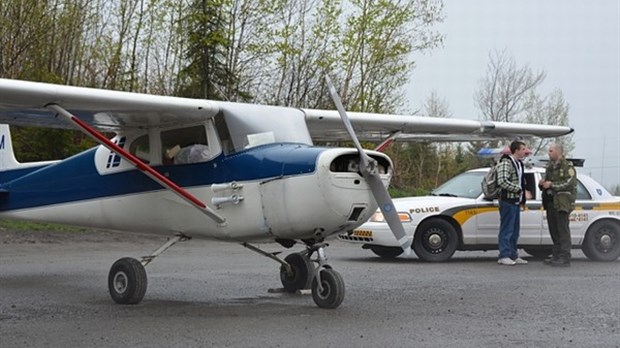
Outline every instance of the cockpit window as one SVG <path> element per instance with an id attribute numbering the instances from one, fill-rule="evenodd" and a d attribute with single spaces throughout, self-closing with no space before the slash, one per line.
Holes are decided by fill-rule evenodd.
<path id="1" fill-rule="evenodd" d="M 150 150 L 149 139 L 148 135 L 142 135 L 134 140 L 130 145 L 129 152 L 142 160 L 146 163 L 150 163 Z"/>
<path id="2" fill-rule="evenodd" d="M 184 164 L 202 162 L 211 158 L 207 139 L 206 130 L 203 125 L 196 126 L 173 129 L 161 132 L 162 154 L 162 163 L 167 164 Z"/>
<path id="3" fill-rule="evenodd" d="M 229 153 L 243 150 L 271 143 L 296 143 L 312 145 L 312 140 L 305 121 L 305 114 L 300 110 L 295 109 L 244 104 L 222 103 L 223 111 L 215 117 L 215 124 L 223 151 Z"/>

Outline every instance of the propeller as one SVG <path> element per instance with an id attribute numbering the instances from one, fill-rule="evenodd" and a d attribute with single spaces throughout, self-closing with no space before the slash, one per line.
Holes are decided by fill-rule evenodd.
<path id="1" fill-rule="evenodd" d="M 410 243 L 391 198 L 380 177 L 378 170 L 378 164 L 376 160 L 368 156 L 362 147 L 357 137 L 339 96 L 330 78 L 326 74 L 326 80 L 330 94 L 348 133 L 352 139 L 359 153 L 360 157 L 359 169 L 362 175 L 370 187 L 372 193 L 384 217 L 400 246 L 407 255 L 411 252 Z"/>

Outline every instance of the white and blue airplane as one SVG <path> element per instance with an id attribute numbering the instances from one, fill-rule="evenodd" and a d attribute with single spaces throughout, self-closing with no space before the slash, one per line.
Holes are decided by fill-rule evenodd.
<path id="1" fill-rule="evenodd" d="M 143 259 L 123 258 L 113 263 L 108 276 L 108 288 L 113 301 L 123 304 L 137 304 L 143 299 L 147 286 L 145 266 L 174 243 L 194 237 L 235 242 L 279 262 L 282 286 L 288 293 L 310 288 L 315 303 L 322 308 L 337 308 L 343 300 L 345 291 L 343 279 L 326 261 L 325 250 L 328 238 L 357 227 L 366 221 L 379 207 L 387 218 L 397 240 L 405 251 L 410 251 L 411 240 L 406 236 L 386 189 L 394 170 L 391 158 L 380 152 L 361 149 L 358 140 L 450 141 L 522 136 L 555 137 L 573 132 L 569 127 L 526 124 L 345 112 L 333 85 L 326 79 L 338 111 L 304 109 L 182 98 L 0 79 L 0 218 L 12 218 L 171 236 L 163 246 Z M 80 129 L 102 145 L 62 160 L 20 164 L 15 158 L 8 125 L 32 126 Z M 254 244 L 274 241 L 287 248 L 300 243 L 305 249 L 282 258 L 258 248 Z M 356 148 L 331 148 L 314 145 L 314 141 L 347 141 L 354 140 Z M 116 133 L 111 140 L 101 132 Z"/>

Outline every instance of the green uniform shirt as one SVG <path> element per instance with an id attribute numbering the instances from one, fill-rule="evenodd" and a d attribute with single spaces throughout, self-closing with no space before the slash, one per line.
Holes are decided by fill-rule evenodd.
<path id="1" fill-rule="evenodd" d="M 576 196 L 576 172 L 571 162 L 562 157 L 558 162 L 549 161 L 546 167 L 544 179 L 548 181 L 552 181 L 552 186 L 548 189 L 544 190 L 543 199 L 543 203 L 546 209 L 551 204 L 558 211 L 571 212 L 574 208 Z"/>

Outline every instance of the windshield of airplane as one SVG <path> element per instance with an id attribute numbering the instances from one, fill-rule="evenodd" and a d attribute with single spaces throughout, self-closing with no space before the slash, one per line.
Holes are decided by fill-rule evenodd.
<path id="1" fill-rule="evenodd" d="M 238 151 L 269 143 L 299 143 L 313 145 L 306 123 L 304 113 L 297 109 L 259 105 L 224 103 L 223 118 L 216 117 L 216 125 L 225 152 Z"/>
<path id="2" fill-rule="evenodd" d="M 467 172 L 456 176 L 437 188 L 431 192 L 431 195 L 456 197 L 473 198 L 479 197 L 482 193 L 481 182 L 486 172 Z"/>

